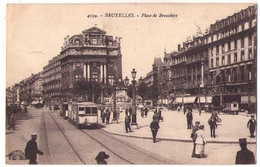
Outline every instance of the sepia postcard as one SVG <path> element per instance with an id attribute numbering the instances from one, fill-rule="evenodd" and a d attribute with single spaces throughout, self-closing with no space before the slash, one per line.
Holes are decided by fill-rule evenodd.
<path id="1" fill-rule="evenodd" d="M 102 164 L 117 165 L 228 165 L 257 163 L 257 31 L 258 3 L 137 3 L 119 4 L 112 3 L 86 4 L 49 4 L 11 3 L 6 5 L 6 76 L 5 99 L 5 165 L 26 165 L 30 164 L 49 165 L 97 165 Z"/>

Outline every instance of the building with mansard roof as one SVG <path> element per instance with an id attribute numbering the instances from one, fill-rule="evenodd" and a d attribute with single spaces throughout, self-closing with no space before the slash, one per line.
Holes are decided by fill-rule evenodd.
<path id="1" fill-rule="evenodd" d="M 246 108 L 250 105 L 255 106 L 256 102 L 256 49 L 257 45 L 256 40 L 257 30 L 256 26 L 257 16 L 257 6 L 253 5 L 241 11 L 210 25 L 210 27 L 204 34 L 198 30 L 198 34 L 192 38 L 188 38 L 186 42 L 183 42 L 182 47 L 178 45 L 178 54 L 172 54 L 172 63 L 170 66 L 171 76 L 169 76 L 173 85 L 169 90 L 169 91 L 173 92 L 176 98 L 175 102 L 184 104 L 187 103 L 195 103 L 199 104 L 214 103 L 214 105 L 224 107 L 233 102 L 239 103 L 241 108 Z M 165 56 L 169 57 L 169 53 L 165 53 Z"/>
<path id="2" fill-rule="evenodd" d="M 97 27 L 93 27 L 83 31 L 81 34 L 74 35 L 70 37 L 68 36 L 64 39 L 64 43 L 61 49 L 60 54 L 50 61 L 48 65 L 44 67 L 43 72 L 44 80 L 43 78 L 45 97 L 51 104 L 60 103 L 62 100 L 67 101 L 73 97 L 73 89 L 75 82 L 83 79 L 87 81 L 94 81 L 100 83 L 105 86 L 109 85 L 114 83 L 117 78 L 122 78 L 122 58 L 120 42 L 121 38 L 111 36 L 106 34 L 106 31 L 102 30 Z"/>

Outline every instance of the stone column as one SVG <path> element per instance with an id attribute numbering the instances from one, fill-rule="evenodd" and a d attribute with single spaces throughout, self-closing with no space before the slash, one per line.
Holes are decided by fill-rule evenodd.
<path id="1" fill-rule="evenodd" d="M 104 84 L 106 84 L 107 74 L 107 68 L 105 63 L 104 65 Z"/>
<path id="2" fill-rule="evenodd" d="M 86 80 L 87 76 L 86 75 L 87 73 L 86 69 L 87 70 L 86 68 L 86 64 L 84 62 L 83 69 L 83 76 Z"/>
<path id="3" fill-rule="evenodd" d="M 87 79 L 90 80 L 90 66 L 88 62 L 87 67 Z"/>
<path id="4" fill-rule="evenodd" d="M 100 66 L 100 82 L 104 83 L 103 82 L 103 63 L 101 63 Z"/>

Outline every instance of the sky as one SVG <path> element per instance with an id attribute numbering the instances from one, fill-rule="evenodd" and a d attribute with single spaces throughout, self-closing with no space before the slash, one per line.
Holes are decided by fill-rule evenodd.
<path id="1" fill-rule="evenodd" d="M 22 4 L 18 5 L 10 4 L 7 6 L 6 19 L 6 44 L 7 48 L 6 53 L 6 87 L 11 86 L 30 76 L 33 73 L 37 73 L 43 70 L 43 67 L 47 65 L 49 60 L 58 55 L 61 49 L 64 39 L 67 35 L 72 36 L 92 27 L 96 26 L 106 31 L 108 35 L 122 37 L 121 42 L 121 46 L 123 69 L 123 79 L 127 76 L 131 79 L 131 71 L 134 67 L 137 72 L 137 78 L 143 77 L 152 70 L 152 64 L 155 57 L 159 57 L 163 58 L 165 48 L 167 53 L 178 49 L 177 45 L 186 41 L 187 37 L 195 35 L 197 31 L 196 23 L 203 31 L 218 20 L 223 19 L 246 8 L 251 4 L 230 4 L 227 3 L 223 4 L 119 4 L 111 4 L 107 5 L 103 4 L 66 4 L 60 5 L 48 4 Z M 106 13 L 132 13 L 137 17 L 104 17 Z M 160 13 L 165 14 L 174 14 L 178 17 L 163 18 L 158 16 Z M 157 17 L 141 17 L 143 13 L 149 15 L 157 14 Z M 89 18 L 88 15 L 98 15 L 98 18 Z"/>

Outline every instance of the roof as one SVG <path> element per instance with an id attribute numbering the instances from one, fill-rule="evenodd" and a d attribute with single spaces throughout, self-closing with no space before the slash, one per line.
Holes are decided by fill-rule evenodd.
<path id="1" fill-rule="evenodd" d="M 97 33 L 102 34 L 106 34 L 106 31 L 99 29 L 101 28 L 96 27 L 92 27 L 92 28 L 87 29 L 82 32 L 85 33 L 95 33 L 96 34 Z"/>
<path id="2" fill-rule="evenodd" d="M 80 106 L 97 106 L 97 104 L 92 102 L 78 102 L 77 104 Z"/>

